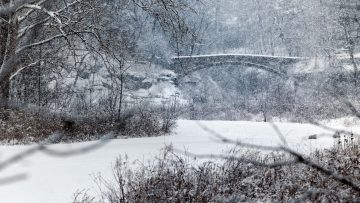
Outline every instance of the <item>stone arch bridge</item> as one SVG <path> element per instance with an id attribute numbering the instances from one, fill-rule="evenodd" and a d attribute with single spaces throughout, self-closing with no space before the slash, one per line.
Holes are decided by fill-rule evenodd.
<path id="1" fill-rule="evenodd" d="M 204 55 L 182 56 L 175 57 L 171 58 L 171 62 L 170 68 L 176 72 L 180 78 L 199 70 L 212 67 L 227 66 L 227 65 L 252 67 L 260 69 L 278 75 L 282 77 L 287 77 L 287 71 L 289 67 L 299 62 L 308 60 L 308 58 L 302 57 L 293 57 L 273 56 L 261 55 L 239 54 L 218 54 L 214 55 Z"/>

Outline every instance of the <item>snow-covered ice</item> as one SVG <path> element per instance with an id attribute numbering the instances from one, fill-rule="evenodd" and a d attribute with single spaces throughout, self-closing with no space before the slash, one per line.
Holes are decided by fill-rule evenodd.
<path id="1" fill-rule="evenodd" d="M 146 138 L 122 139 L 113 140 L 103 147 L 87 153 L 66 158 L 52 157 L 41 152 L 38 152 L 1 171 L 0 178 L 5 178 L 13 175 L 22 174 L 26 174 L 26 179 L 8 184 L 0 185 L 0 202 L 13 203 L 45 203 L 70 202 L 75 191 L 79 189 L 90 189 L 90 191 L 95 191 L 95 184 L 91 176 L 101 173 L 106 177 L 111 177 L 111 165 L 117 156 L 126 154 L 133 165 L 146 162 L 159 153 L 164 146 L 171 143 L 176 149 L 184 149 L 194 153 L 220 153 L 231 148 L 231 146 L 219 143 L 214 141 L 214 136 L 204 130 L 204 126 L 217 132 L 224 136 L 234 139 L 239 139 L 245 142 L 266 145 L 276 145 L 280 143 L 279 137 L 272 126 L 268 123 L 247 122 L 239 121 L 187 121 L 183 120 L 178 122 L 178 127 L 172 135 L 166 136 Z M 335 139 L 330 136 L 321 136 L 319 139 L 313 140 L 308 139 L 308 135 L 329 133 L 330 132 L 319 127 L 308 124 L 282 123 L 277 123 L 276 125 L 287 139 L 288 143 L 291 147 L 304 153 L 307 153 L 317 148 L 323 148 L 332 146 Z M 0 146 L 0 160 L 2 161 L 33 146 Z M 51 145 L 51 149 L 66 151 L 93 144 L 93 142 L 86 143 L 64 144 Z"/>

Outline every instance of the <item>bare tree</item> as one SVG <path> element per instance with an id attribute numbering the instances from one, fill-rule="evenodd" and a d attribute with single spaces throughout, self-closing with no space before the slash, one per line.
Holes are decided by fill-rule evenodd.
<path id="1" fill-rule="evenodd" d="M 95 15 L 98 10 L 95 3 L 90 0 L 58 1 L 51 2 L 42 0 L 30 1 L 25 4 L 20 4 L 14 9 L 8 9 L 8 12 L 1 16 L 0 29 L 1 36 L 0 61 L 1 66 L 0 73 L 0 95 L 2 99 L 4 108 L 6 107 L 9 99 L 10 84 L 10 80 L 24 68 L 33 66 L 41 63 L 47 59 L 44 56 L 51 54 L 57 54 L 53 51 L 58 51 L 55 47 L 66 47 L 70 50 L 74 50 L 77 47 L 90 48 L 88 41 L 89 37 L 97 39 L 95 31 L 97 27 L 89 25 L 90 16 Z M 9 1 L 2 1 L 0 4 L 5 8 L 9 8 Z M 39 47 L 43 47 L 41 56 L 39 56 Z"/>

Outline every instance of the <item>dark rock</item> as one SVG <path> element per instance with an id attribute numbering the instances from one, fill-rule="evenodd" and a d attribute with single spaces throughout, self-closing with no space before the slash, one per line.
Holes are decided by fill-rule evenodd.
<path id="1" fill-rule="evenodd" d="M 332 137 L 335 138 L 340 138 L 340 134 L 341 133 L 337 132 L 335 134 L 334 133 Z"/>
<path id="2" fill-rule="evenodd" d="M 317 139 L 317 135 L 315 134 L 313 135 L 311 135 L 307 138 L 310 139 Z"/>

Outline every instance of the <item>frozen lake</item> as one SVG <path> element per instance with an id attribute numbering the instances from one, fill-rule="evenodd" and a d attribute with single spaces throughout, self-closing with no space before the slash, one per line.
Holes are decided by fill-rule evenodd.
<path id="1" fill-rule="evenodd" d="M 1 178 L 5 178 L 16 175 L 20 175 L 24 179 L 14 182 L 0 185 L 0 190 L 1 202 L 13 203 L 28 202 L 26 203 L 70 202 L 75 191 L 79 189 L 88 189 L 94 192 L 95 184 L 92 177 L 100 172 L 106 177 L 111 177 L 111 166 L 117 156 L 126 154 L 135 168 L 138 163 L 144 163 L 156 156 L 165 145 L 172 144 L 175 148 L 189 151 L 193 153 L 208 154 L 212 154 L 221 153 L 231 148 L 231 145 L 224 144 L 217 142 L 215 136 L 205 129 L 210 129 L 228 138 L 241 140 L 242 142 L 275 146 L 281 143 L 279 136 L 274 129 L 271 124 L 258 122 L 228 121 L 190 121 L 182 120 L 178 122 L 178 127 L 172 135 L 166 136 L 146 138 L 122 139 L 116 139 L 111 141 L 101 148 L 82 154 L 65 158 L 50 156 L 42 152 L 38 152 L 1 171 Z M 286 139 L 290 147 L 303 153 L 308 153 L 318 148 L 326 148 L 332 146 L 335 140 L 331 136 L 331 132 L 322 128 L 308 124 L 284 123 L 276 123 L 276 125 Z M 34 146 L 0 146 L 0 158 L 2 161 Z M 94 142 L 85 142 L 87 143 L 64 144 L 51 145 L 51 149 L 63 151 L 67 151 L 91 145 Z M 314 140 L 307 138 L 314 134 L 328 134 L 328 136 L 323 136 Z"/>

